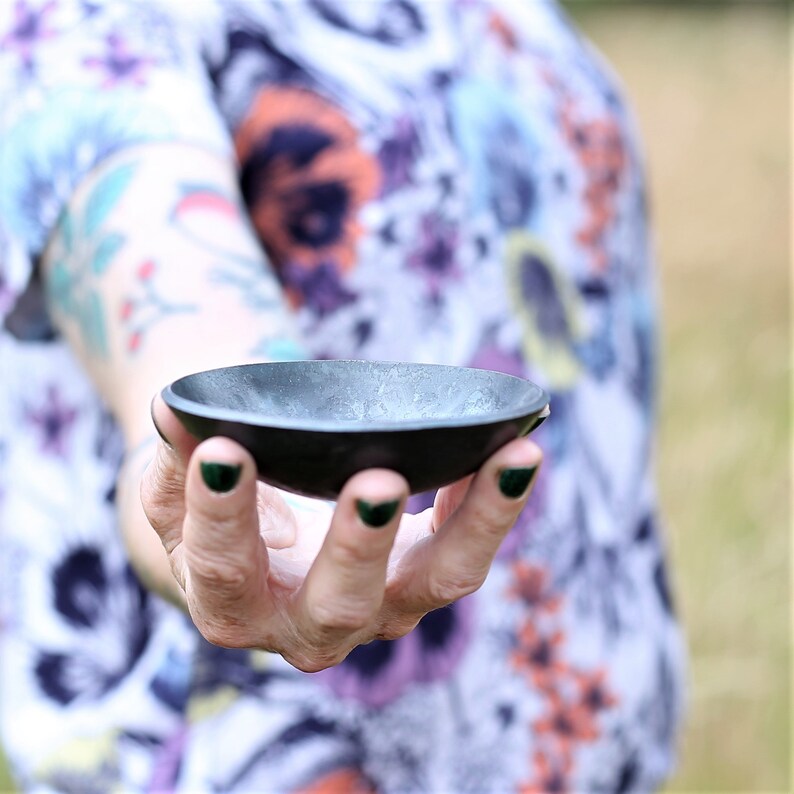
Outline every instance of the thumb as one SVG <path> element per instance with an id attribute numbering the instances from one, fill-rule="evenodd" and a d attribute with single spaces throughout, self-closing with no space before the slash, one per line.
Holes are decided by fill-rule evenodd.
<path id="1" fill-rule="evenodd" d="M 151 402 L 151 418 L 155 429 L 160 438 L 164 454 L 169 455 L 180 464 L 183 471 L 192 453 L 199 442 L 195 437 L 191 435 L 158 393 Z"/>
<path id="2" fill-rule="evenodd" d="M 213 643 L 232 647 L 246 644 L 239 629 L 267 602 L 268 556 L 259 528 L 256 469 L 253 459 L 244 448 L 227 438 L 215 437 L 197 446 L 190 459 L 185 485 L 186 507 L 182 548 L 185 577 L 185 588 L 191 615 L 204 636 Z"/>

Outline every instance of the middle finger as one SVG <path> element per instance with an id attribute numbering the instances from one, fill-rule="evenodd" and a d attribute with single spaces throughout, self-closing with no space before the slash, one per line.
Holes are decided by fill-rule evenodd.
<path id="1" fill-rule="evenodd" d="M 348 650 L 347 640 L 374 623 L 382 604 L 388 561 L 408 493 L 407 482 L 399 475 L 389 470 L 370 470 L 353 476 L 341 493 L 326 539 L 304 582 L 299 603 L 299 618 L 305 631 L 321 646 L 331 647 L 336 643 Z"/>

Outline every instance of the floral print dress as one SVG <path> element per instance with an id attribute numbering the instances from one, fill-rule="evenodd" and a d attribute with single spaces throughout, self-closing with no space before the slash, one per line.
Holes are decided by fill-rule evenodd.
<path id="1" fill-rule="evenodd" d="M 655 352 L 653 279 L 642 168 L 625 105 L 608 71 L 553 3 L 545 0 L 268 0 L 180 2 L 11 0 L 0 7 L 0 586 L 2 739 L 22 787 L 40 792 L 523 792 L 648 791 L 669 774 L 681 701 L 683 652 L 667 580 L 652 473 Z M 219 649 L 201 640 L 187 618 L 144 591 L 128 567 L 115 524 L 114 482 L 123 450 L 118 429 L 46 314 L 36 260 L 70 193 L 94 166 L 125 145 L 177 139 L 238 157 L 241 188 L 258 234 L 292 307 L 311 357 L 415 360 L 496 369 L 530 378 L 551 391 L 553 415 L 536 433 L 547 460 L 532 498 L 479 593 L 429 615 L 404 639 L 361 646 L 336 668 L 309 676 L 262 652 Z"/>

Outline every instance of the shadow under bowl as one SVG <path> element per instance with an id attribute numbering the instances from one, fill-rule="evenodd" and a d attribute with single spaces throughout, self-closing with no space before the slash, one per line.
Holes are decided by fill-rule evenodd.
<path id="1" fill-rule="evenodd" d="M 497 449 L 515 438 L 532 432 L 548 415 L 548 395 L 532 382 L 501 373 L 478 369 L 413 363 L 335 360 L 280 362 L 226 367 L 185 376 L 163 389 L 163 398 L 190 433 L 202 440 L 223 435 L 243 445 L 256 460 L 260 479 L 287 491 L 334 500 L 352 474 L 368 468 L 386 468 L 399 472 L 408 481 L 412 494 L 438 488 L 476 471 Z"/>

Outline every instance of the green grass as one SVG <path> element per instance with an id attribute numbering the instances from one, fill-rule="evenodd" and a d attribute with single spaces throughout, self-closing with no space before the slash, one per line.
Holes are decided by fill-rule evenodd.
<path id="1" fill-rule="evenodd" d="M 5 760 L 1 754 L 0 756 L 0 792 L 9 792 L 13 791 L 10 776 L 7 770 Z"/>

